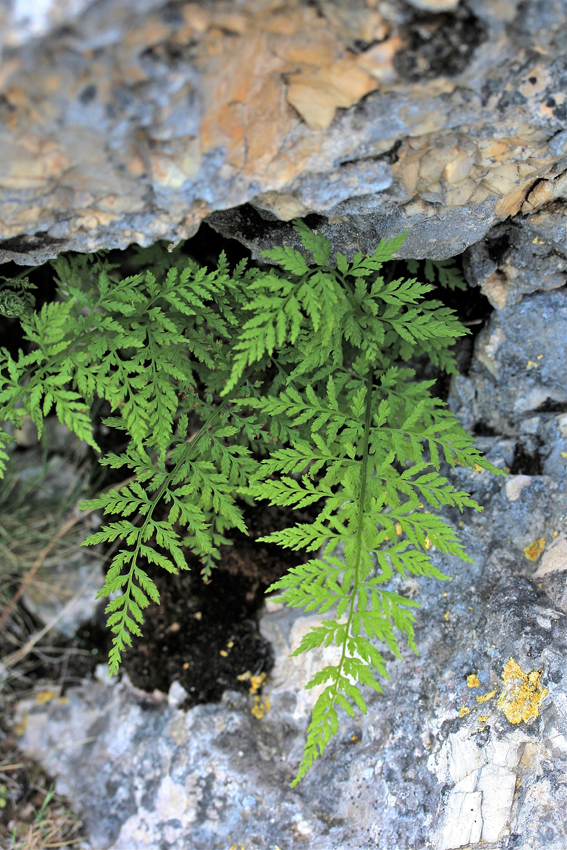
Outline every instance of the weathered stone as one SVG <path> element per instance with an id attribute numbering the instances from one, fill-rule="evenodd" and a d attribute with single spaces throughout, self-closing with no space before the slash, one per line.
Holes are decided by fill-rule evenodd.
<path id="1" fill-rule="evenodd" d="M 45 624 L 52 623 L 55 631 L 72 638 L 81 624 L 93 619 L 101 603 L 96 600 L 96 594 L 104 582 L 100 548 L 87 549 L 80 547 L 90 524 L 93 531 L 99 524 L 98 517 L 86 515 L 83 521 L 71 526 L 52 550 L 45 553 L 39 573 L 23 594 L 24 606 Z M 60 514 L 63 506 L 75 503 L 84 487 L 85 481 L 77 471 L 89 447 L 54 417 L 45 420 L 42 436 L 43 453 L 39 453 L 37 428 L 28 416 L 24 416 L 22 429 L 14 429 L 8 422 L 9 430 L 14 432 L 16 444 L 30 450 L 25 452 L 16 452 L 13 445 L 7 450 L 11 453 L 11 471 L 16 479 L 10 483 L 16 502 L 25 504 L 28 510 L 36 510 L 45 522 L 45 516 Z M 66 516 L 61 522 L 68 522 L 72 517 Z M 46 461 L 46 453 L 51 455 Z"/>
<path id="2" fill-rule="evenodd" d="M 332 659 L 333 647 L 293 658 L 289 655 L 316 619 L 268 600 L 260 628 L 274 648 L 275 666 L 260 699 L 228 691 L 220 704 L 198 706 L 185 712 L 178 707 L 182 692 L 144 694 L 130 685 L 126 676 L 119 682 L 101 676 L 44 705 L 29 699 L 19 704 L 23 748 L 50 766 L 59 793 L 66 794 L 86 822 L 90 847 L 135 850 L 150 846 L 203 849 L 234 844 L 264 850 L 300 844 L 311 850 L 383 848 L 389 850 L 451 850 L 478 842 L 487 848 L 564 850 L 566 840 L 564 775 L 567 768 L 567 630 L 567 562 L 564 558 L 567 488 L 564 468 L 554 464 L 547 475 L 517 475 L 505 480 L 459 466 L 448 472 L 457 487 L 468 490 L 486 506 L 483 514 L 448 515 L 462 526 L 463 543 L 475 562 L 468 565 L 433 551 L 436 565 L 453 578 L 449 584 L 398 577 L 391 588 L 420 598 L 416 635 L 419 657 L 404 650 L 402 660 L 390 659 L 383 695 L 367 694 L 368 715 L 341 719 L 340 732 L 297 789 L 288 788 L 300 759 L 314 694 L 303 689 L 313 671 Z M 516 440 L 495 435 L 479 439 L 479 446 L 497 467 L 512 464 Z M 564 418 L 548 415 L 549 439 L 567 434 Z M 509 310 L 517 310 L 532 299 L 537 306 L 558 293 L 531 296 Z M 508 391 L 506 363 L 499 363 L 502 394 Z"/>
<path id="3" fill-rule="evenodd" d="M 282 241 L 296 244 L 288 221 L 296 215 L 322 214 L 321 229 L 344 254 L 373 250 L 379 238 L 410 230 L 400 256 L 441 258 L 458 254 L 481 239 L 494 225 L 512 216 L 529 222 L 565 195 L 565 46 L 567 15 L 564 0 L 468 0 L 412 0 L 411 4 L 338 0 L 322 0 L 315 6 L 301 0 L 245 0 L 237 6 L 220 0 L 200 4 L 151 0 L 137 3 L 50 0 L 2 5 L 0 84 L 0 262 L 37 263 L 68 249 L 86 251 L 193 236 L 203 219 L 249 244 L 255 253 Z M 552 269 L 545 287 L 557 286 L 561 270 Z M 504 298 L 493 285 L 494 303 Z"/>
<path id="4" fill-rule="evenodd" d="M 478 445 L 496 466 L 517 472 L 506 481 L 458 466 L 447 474 L 487 507 L 481 515 L 449 513 L 475 563 L 464 564 L 434 552 L 436 566 L 452 576 L 451 584 L 397 578 L 391 587 L 421 599 L 416 635 L 419 654 L 391 660 L 383 695 L 368 694 L 368 715 L 341 719 L 340 732 L 298 788 L 288 788 L 300 759 L 314 694 L 303 689 L 311 673 L 325 661 L 321 654 L 288 657 L 314 619 L 267 604 L 261 631 L 273 643 L 276 665 L 260 699 L 226 692 L 221 703 L 181 710 L 182 690 L 148 694 L 102 675 L 43 705 L 32 700 L 20 702 L 24 749 L 44 762 L 86 822 L 91 847 L 130 850 L 147 846 L 204 849 L 242 844 L 255 850 L 300 845 L 313 850 L 451 850 L 478 842 L 495 850 L 564 850 L 567 754 L 566 618 L 567 416 L 566 186 L 567 158 L 565 49 L 567 12 L 566 0 L 410 0 L 405 4 L 356 0 L 205 2 L 50 0 L 0 6 L 0 261 L 40 262 L 67 249 L 88 251 L 193 236 L 202 220 L 258 252 L 278 244 L 299 245 L 290 219 L 307 215 L 342 253 L 372 252 L 380 238 L 410 231 L 399 256 L 443 258 L 464 252 L 467 280 L 484 291 L 496 310 L 477 342 L 470 372 L 454 378 L 449 403 L 468 428 L 493 429 Z"/>
<path id="5" fill-rule="evenodd" d="M 460 377 L 453 380 L 453 388 L 449 401 L 451 407 L 458 415 L 461 408 L 469 418 L 467 422 L 468 427 L 472 426 L 471 420 L 484 423 L 499 433 L 517 437 L 522 434 L 535 436 L 548 426 L 558 408 L 567 406 L 567 380 L 565 366 L 567 359 L 567 295 L 564 288 L 556 291 L 533 294 L 495 312 L 477 340 L 474 359 L 468 378 Z M 546 441 L 550 448 L 553 442 L 549 433 Z"/>
<path id="6" fill-rule="evenodd" d="M 503 223 L 491 229 L 482 240 L 467 249 L 463 258 L 466 277 L 471 285 L 480 285 L 483 293 L 498 310 L 517 302 L 525 295 L 538 291 L 545 291 L 563 287 L 567 281 L 567 251 L 565 239 L 565 221 L 564 210 L 559 209 L 538 213 L 526 218 Z"/>
<path id="7" fill-rule="evenodd" d="M 83 529 L 79 529 L 73 541 L 66 548 L 60 547 L 57 555 L 48 559 L 44 567 L 40 580 L 35 582 L 25 593 L 23 599 L 25 606 L 46 625 L 54 622 L 53 630 L 67 637 L 73 637 L 81 625 L 93 619 L 101 605 L 95 597 L 104 582 L 104 573 L 100 562 L 101 558 L 100 553 L 95 552 L 89 553 L 79 547 L 84 537 Z"/>

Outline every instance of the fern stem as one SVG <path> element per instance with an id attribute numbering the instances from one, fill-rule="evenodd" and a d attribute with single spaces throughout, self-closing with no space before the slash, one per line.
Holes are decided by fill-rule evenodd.
<path id="1" fill-rule="evenodd" d="M 360 579 L 359 575 L 362 546 L 362 538 L 365 496 L 367 481 L 368 451 L 370 430 L 372 418 L 372 395 L 374 371 L 373 365 L 367 373 L 366 388 L 365 423 L 363 439 L 362 457 L 360 463 L 360 491 L 358 512 L 354 571 L 352 592 L 341 657 L 338 667 L 335 682 L 332 707 L 334 707 L 339 682 L 341 678 L 346 654 L 348 639 L 355 611 L 355 605 L 357 597 Z"/>

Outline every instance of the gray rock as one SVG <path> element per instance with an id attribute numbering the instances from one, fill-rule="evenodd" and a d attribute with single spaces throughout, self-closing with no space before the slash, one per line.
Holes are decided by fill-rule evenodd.
<path id="1" fill-rule="evenodd" d="M 255 254 L 279 241 L 292 239 L 287 221 L 296 215 L 319 214 L 335 253 L 373 250 L 380 238 L 410 231 L 401 256 L 439 259 L 457 255 L 511 215 L 539 216 L 541 206 L 564 196 L 565 150 L 564 57 L 567 16 L 565 1 L 414 0 L 406 4 L 335 0 L 321 3 L 244 0 L 234 7 L 220 0 L 173 6 L 165 0 L 46 1 L 2 4 L 0 11 L 0 262 L 40 263 L 69 249 L 83 252 L 192 237 L 203 220 L 248 244 Z M 245 226 L 254 208 L 233 209 L 249 203 L 262 210 L 250 228 Z"/>
<path id="2" fill-rule="evenodd" d="M 538 291 L 546 291 L 563 287 L 567 281 L 567 251 L 561 237 L 562 214 L 553 215 L 544 212 L 522 219 L 518 217 L 491 229 L 481 241 L 466 250 L 464 257 L 464 271 L 470 285 L 479 285 L 494 307 L 500 309 L 518 302 L 525 295 Z"/>
<path id="3" fill-rule="evenodd" d="M 339 733 L 297 789 L 288 787 L 299 764 L 314 694 L 303 686 L 334 650 L 291 658 L 290 652 L 317 618 L 267 605 L 260 628 L 273 645 L 277 663 L 259 701 L 228 691 L 220 703 L 181 710 L 182 692 L 143 694 L 126 679 L 109 682 L 100 668 L 94 679 L 44 704 L 29 698 L 19 703 L 23 749 L 43 763 L 85 821 L 92 850 L 161 847 L 201 850 L 235 845 L 258 850 L 303 846 L 311 850 L 447 850 L 478 845 L 491 850 L 564 850 L 567 754 L 566 601 L 567 338 L 566 264 L 564 55 L 567 15 L 565 0 L 472 0 L 467 6 L 448 0 L 412 0 L 410 4 L 321 2 L 319 13 L 306 2 L 281 7 L 244 0 L 236 9 L 219 2 L 174 7 L 159 0 L 50 3 L 1 5 L 0 262 L 37 263 L 68 249 L 86 251 L 191 237 L 202 220 L 249 246 L 255 255 L 277 244 L 300 245 L 289 221 L 296 215 L 317 214 L 317 226 L 344 255 L 373 251 L 379 239 L 410 231 L 399 257 L 442 259 L 466 251 L 465 272 L 498 308 L 477 341 L 471 370 L 453 381 L 449 404 L 469 429 L 482 425 L 495 431 L 480 443 L 496 466 L 512 468 L 523 453 L 534 464 L 505 480 L 458 467 L 447 474 L 487 506 L 482 514 L 447 512 L 476 563 L 468 565 L 434 552 L 435 563 L 453 579 L 449 584 L 398 578 L 391 587 L 421 600 L 416 636 L 419 654 L 391 660 L 383 695 L 368 694 L 368 715 L 342 719 Z M 49 500 L 62 497 L 62 478 L 44 493 Z"/>
<path id="4" fill-rule="evenodd" d="M 468 378 L 453 379 L 450 406 L 457 412 L 468 407 L 469 419 L 484 423 L 499 433 L 513 437 L 521 434 L 536 434 L 553 413 L 567 405 L 567 380 L 565 366 L 567 359 L 567 293 L 562 289 L 557 291 L 530 295 L 518 302 L 493 313 L 489 322 L 476 341 L 474 359 Z"/>
<path id="5" fill-rule="evenodd" d="M 23 601 L 27 609 L 34 613 L 45 625 L 55 620 L 54 630 L 67 637 L 73 637 L 81 625 L 93 619 L 101 605 L 96 599 L 97 592 L 104 585 L 104 573 L 100 562 L 101 554 L 96 549 L 92 552 L 79 547 L 85 535 L 80 527 L 72 545 L 66 544 L 66 552 L 61 545 L 55 556 L 48 559 L 38 580 L 24 593 Z"/>
<path id="6" fill-rule="evenodd" d="M 312 673 L 333 656 L 333 648 L 291 659 L 288 654 L 317 619 L 269 602 L 260 627 L 273 644 L 276 663 L 256 717 L 252 697 L 227 691 L 221 703 L 181 711 L 162 693 L 146 694 L 132 687 L 125 676 L 111 687 L 98 679 L 67 691 L 68 700 L 40 705 L 30 700 L 19 703 L 19 715 L 28 720 L 21 745 L 44 763 L 56 778 L 56 791 L 66 794 L 85 820 L 91 847 L 130 850 L 150 846 L 207 848 L 235 844 L 265 850 L 300 843 L 312 850 L 383 848 L 390 850 L 449 850 L 483 840 L 485 847 L 564 850 L 563 777 L 567 764 L 566 608 L 548 578 L 563 575 L 567 565 L 555 543 L 567 517 L 567 489 L 564 475 L 510 477 L 506 482 L 456 467 L 455 480 L 485 498 L 485 513 L 464 516 L 463 539 L 474 565 L 436 554 L 435 564 L 453 578 L 450 583 L 398 579 L 394 586 L 407 594 L 418 592 L 422 604 L 417 623 L 418 657 L 404 651 L 402 660 L 391 660 L 383 695 L 368 694 L 368 715 L 342 719 L 339 733 L 299 787 L 288 788 L 298 764 L 314 695 L 303 687 Z M 494 438 L 487 451 L 495 462 L 508 460 L 514 443 Z M 515 680 L 505 672 L 511 657 L 521 670 Z M 534 557 L 530 546 L 543 538 L 545 549 Z M 547 581 L 554 598 L 547 597 L 542 582 Z M 466 686 L 473 674 L 479 680 L 476 687 Z M 531 684 L 527 703 L 522 689 Z"/>
<path id="7" fill-rule="evenodd" d="M 42 438 L 44 453 L 40 452 L 37 443 L 37 428 L 26 415 L 21 431 L 13 429 L 16 443 L 27 448 L 26 452 L 16 453 L 12 451 L 11 468 L 8 485 L 16 503 L 23 504 L 31 511 L 37 510 L 40 515 L 63 514 L 60 523 L 65 523 L 72 519 L 74 510 L 77 521 L 46 555 L 42 562 L 40 571 L 23 595 L 23 601 L 28 610 L 37 616 L 45 625 L 54 622 L 54 630 L 71 638 L 80 626 L 94 617 L 101 603 L 96 600 L 96 594 L 104 583 L 100 547 L 84 548 L 80 545 L 87 535 L 86 530 L 89 526 L 94 530 L 99 526 L 99 518 L 93 515 L 85 522 L 78 522 L 81 516 L 77 506 L 84 491 L 85 482 L 76 462 L 84 458 L 87 445 L 70 432 L 68 428 L 52 418 L 46 420 Z M 52 530 L 52 535 L 57 534 L 57 527 Z M 52 453 L 48 461 L 46 451 Z M 40 548 L 49 543 L 47 538 Z"/>

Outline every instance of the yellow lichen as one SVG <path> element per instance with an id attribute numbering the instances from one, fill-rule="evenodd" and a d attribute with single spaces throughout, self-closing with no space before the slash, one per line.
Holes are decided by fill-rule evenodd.
<path id="1" fill-rule="evenodd" d="M 261 689 L 265 682 L 266 674 L 262 673 L 258 675 L 253 675 L 250 671 L 246 671 L 246 672 L 237 676 L 238 681 L 250 681 L 250 689 L 249 693 L 254 696 Z"/>
<path id="2" fill-rule="evenodd" d="M 498 699 L 497 707 L 506 717 L 510 723 L 517 724 L 523 721 L 527 723 L 531 722 L 539 716 L 539 706 L 548 693 L 548 688 L 540 688 L 540 679 L 543 671 L 531 671 L 526 675 L 511 657 L 503 670 L 504 687 Z"/>
<path id="3" fill-rule="evenodd" d="M 466 707 L 463 705 L 460 710 L 459 713 L 459 718 L 461 718 L 463 717 L 470 712 L 470 709 Z"/>
<path id="4" fill-rule="evenodd" d="M 261 719 L 271 708 L 270 701 L 269 697 L 263 700 L 258 696 L 254 696 L 254 704 L 251 710 L 251 712 L 257 719 Z"/>
<path id="5" fill-rule="evenodd" d="M 21 721 L 17 723 L 12 727 L 12 731 L 13 731 L 15 735 L 19 737 L 24 735 L 28 724 L 29 719 L 29 715 L 26 714 Z"/>
<path id="6" fill-rule="evenodd" d="M 36 704 L 43 705 L 59 696 L 59 690 L 52 690 L 48 689 L 48 690 L 39 691 L 35 696 Z"/>
<path id="7" fill-rule="evenodd" d="M 477 675 L 476 674 L 472 674 L 467 677 L 467 687 L 471 688 L 475 688 L 480 686 L 480 682 Z"/>
<path id="8" fill-rule="evenodd" d="M 481 704 L 487 701 L 495 696 L 497 692 L 497 688 L 495 687 L 492 691 L 483 695 L 476 697 L 476 699 L 477 703 Z"/>
<path id="9" fill-rule="evenodd" d="M 531 561 L 536 561 L 543 551 L 545 547 L 545 538 L 544 537 L 535 540 L 523 549 L 523 552 L 526 558 Z"/>

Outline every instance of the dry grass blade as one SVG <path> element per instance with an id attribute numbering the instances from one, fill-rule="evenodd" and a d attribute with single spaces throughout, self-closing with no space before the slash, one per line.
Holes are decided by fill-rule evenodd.
<path id="1" fill-rule="evenodd" d="M 57 541 L 67 533 L 79 520 L 79 518 L 73 517 L 63 524 L 42 551 L 27 574 L 25 578 L 0 617 L 0 628 L 1 628 L 15 606 L 33 579 L 38 570 L 44 562 L 46 557 Z"/>

